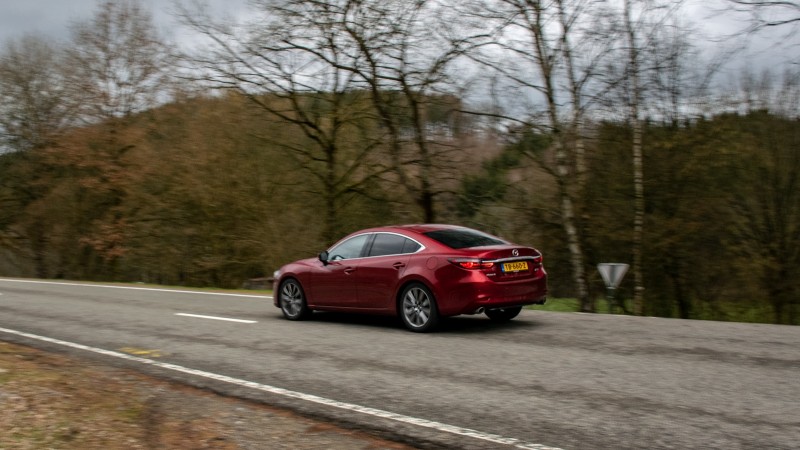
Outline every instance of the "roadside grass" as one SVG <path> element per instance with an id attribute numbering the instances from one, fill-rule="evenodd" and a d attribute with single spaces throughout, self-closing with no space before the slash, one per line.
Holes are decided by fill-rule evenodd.
<path id="1" fill-rule="evenodd" d="M 580 311 L 580 303 L 578 299 L 574 298 L 548 298 L 544 305 L 533 305 L 526 307 L 529 309 L 542 311 L 561 312 L 576 312 Z M 609 305 L 607 299 L 597 299 L 595 302 L 595 313 L 609 313 Z M 631 307 L 629 303 L 625 303 L 625 308 L 623 311 L 621 304 L 615 305 L 615 313 L 620 314 L 624 314 L 624 311 L 630 311 Z"/>
<path id="2" fill-rule="evenodd" d="M 771 305 L 760 303 L 749 303 L 745 301 L 708 303 L 697 305 L 696 304 L 692 319 L 708 320 L 731 321 L 747 323 L 774 323 L 774 312 Z"/>
<path id="3" fill-rule="evenodd" d="M 578 299 L 570 298 L 548 298 L 544 305 L 531 305 L 525 308 L 540 311 L 563 312 L 574 312 L 579 311 L 579 303 Z"/>
<path id="4" fill-rule="evenodd" d="M 690 320 L 699 320 L 723 321 L 749 323 L 773 323 L 773 311 L 769 305 L 757 304 L 751 304 L 744 302 L 730 302 L 704 303 L 699 302 L 693 305 Z M 560 312 L 580 312 L 580 302 L 575 298 L 548 298 L 544 305 L 529 305 L 526 309 L 541 311 Z M 614 307 L 614 314 L 632 315 L 633 308 L 632 299 L 618 299 Z M 595 299 L 595 314 L 610 314 L 609 301 L 605 298 Z M 678 318 L 680 313 L 675 309 L 668 314 L 658 314 L 657 317 Z"/>

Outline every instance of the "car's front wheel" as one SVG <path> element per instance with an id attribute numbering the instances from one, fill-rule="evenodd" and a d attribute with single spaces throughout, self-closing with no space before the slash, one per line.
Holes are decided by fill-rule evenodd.
<path id="1" fill-rule="evenodd" d="M 522 306 L 515 307 L 501 308 L 492 309 L 488 309 L 484 312 L 491 320 L 499 322 L 503 322 L 508 321 L 516 317 L 522 311 Z"/>
<path id="2" fill-rule="evenodd" d="M 400 315 L 406 328 L 415 332 L 426 332 L 432 330 L 438 323 L 439 319 L 439 315 L 435 299 L 432 293 L 425 285 L 418 283 L 413 283 L 406 287 L 401 294 L 400 309 Z"/>
<path id="3" fill-rule="evenodd" d="M 279 293 L 280 297 L 279 302 L 282 311 L 285 318 L 291 320 L 302 320 L 308 318 L 312 312 L 307 305 L 303 289 L 297 280 L 293 279 L 288 279 L 282 283 Z"/>

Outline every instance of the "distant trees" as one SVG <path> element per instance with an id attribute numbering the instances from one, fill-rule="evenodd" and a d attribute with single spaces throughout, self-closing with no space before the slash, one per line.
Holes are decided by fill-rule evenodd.
<path id="1" fill-rule="evenodd" d="M 731 189 L 728 205 L 735 214 L 729 230 L 732 240 L 729 244 L 738 257 L 742 276 L 752 276 L 758 280 L 760 288 L 772 306 L 775 323 L 797 323 L 800 312 L 800 291 L 796 282 L 800 270 L 800 123 L 796 120 L 783 119 L 763 112 L 749 114 L 746 131 L 741 127 L 742 123 L 734 117 L 725 119 L 728 129 L 726 135 L 741 137 L 727 144 L 739 150 L 736 161 L 730 167 L 731 178 L 739 181 Z"/>
<path id="2" fill-rule="evenodd" d="M 799 127 L 796 119 L 783 118 L 761 111 L 744 116 L 729 114 L 706 120 L 671 124 L 646 124 L 644 129 L 645 163 L 648 168 L 648 225 L 644 232 L 643 273 L 644 283 L 648 288 L 648 302 L 643 305 L 645 314 L 689 318 L 705 317 L 728 318 L 760 314 L 760 320 L 797 324 L 797 288 L 785 282 L 785 277 L 800 268 L 796 255 L 799 246 L 794 237 L 797 224 L 796 176 L 792 175 L 799 153 L 795 140 Z M 592 230 L 591 247 L 612 256 L 629 246 L 629 236 L 613 236 L 613 231 L 625 226 L 624 216 L 633 209 L 624 181 L 632 169 L 624 166 L 630 161 L 622 156 L 632 141 L 631 127 L 607 122 L 600 128 L 590 167 L 590 183 L 596 187 L 587 194 L 596 208 L 589 226 Z M 782 304 L 764 308 L 766 298 Z M 625 280 L 624 288 L 628 290 L 632 280 Z M 608 177 L 609 172 L 619 176 Z"/>
<path id="3" fill-rule="evenodd" d="M 244 280 L 267 275 L 292 252 L 304 254 L 319 249 L 316 236 L 323 225 L 319 211 L 285 206 L 301 202 L 306 196 L 294 165 L 278 145 L 265 144 L 257 135 L 287 136 L 284 123 L 264 120 L 263 116 L 254 115 L 246 98 L 232 93 L 223 97 L 187 99 L 132 117 L 126 128 L 145 131 L 127 157 L 136 170 L 119 210 L 126 223 L 121 235 L 125 248 L 119 261 L 118 276 L 165 284 L 239 287 Z"/>
<path id="4" fill-rule="evenodd" d="M 166 75 L 169 69 L 166 51 L 148 13 L 131 0 L 102 2 L 91 20 L 75 24 L 69 45 L 55 45 L 38 38 L 26 37 L 18 43 L 10 43 L 0 66 L 0 92 L 7 106 L 0 107 L 0 125 L 11 149 L 34 152 L 19 158 L 35 166 L 26 169 L 33 180 L 48 180 L 39 182 L 26 182 L 15 177 L 10 180 L 6 192 L 16 192 L 16 209 L 27 218 L 1 231 L 24 237 L 30 248 L 14 247 L 17 252 L 30 252 L 35 262 L 37 276 L 56 276 L 63 273 L 65 262 L 52 259 L 52 249 L 63 234 L 64 242 L 72 240 L 97 251 L 96 255 L 112 260 L 118 257 L 120 230 L 126 221 L 117 210 L 125 191 L 122 181 L 134 175 L 135 168 L 126 164 L 125 155 L 136 143 L 117 131 L 116 122 L 164 101 Z M 80 202 L 69 206 L 77 209 L 92 205 L 78 217 L 64 209 L 65 217 L 54 214 L 59 207 L 67 208 L 69 192 L 75 193 Z M 96 129 L 75 130 L 80 123 L 97 123 Z"/>

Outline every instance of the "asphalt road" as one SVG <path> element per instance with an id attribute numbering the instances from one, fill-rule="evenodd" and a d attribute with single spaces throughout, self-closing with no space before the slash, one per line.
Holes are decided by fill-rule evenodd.
<path id="1" fill-rule="evenodd" d="M 451 318 L 434 334 L 407 333 L 397 321 L 381 318 L 317 313 L 311 321 L 297 323 L 284 320 L 269 298 L 13 280 L 0 278 L 0 339 L 81 354 L 232 395 L 255 399 L 349 426 L 376 432 L 422 448 L 531 448 L 592 449 L 649 448 L 797 449 L 800 442 L 800 327 L 525 311 L 509 324 L 493 324 L 483 316 Z M 196 316 L 236 319 L 231 321 Z"/>

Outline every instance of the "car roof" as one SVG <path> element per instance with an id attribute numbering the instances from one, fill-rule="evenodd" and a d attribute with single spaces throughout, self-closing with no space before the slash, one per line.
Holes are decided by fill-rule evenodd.
<path id="1" fill-rule="evenodd" d="M 441 224 L 408 224 L 404 225 L 396 225 L 380 227 L 364 230 L 361 232 L 380 232 L 403 231 L 414 232 L 412 233 L 422 234 L 434 231 L 449 229 L 464 229 L 465 227 L 453 225 Z"/>

